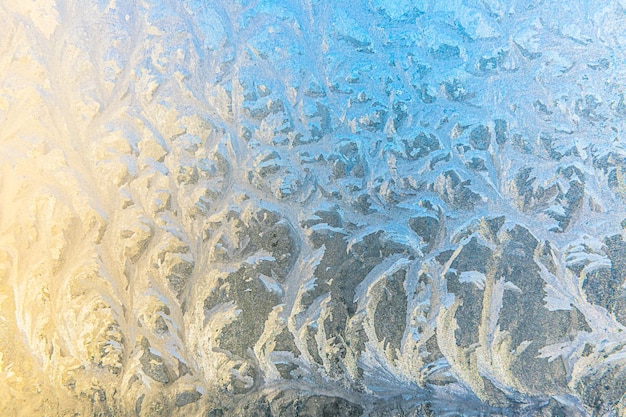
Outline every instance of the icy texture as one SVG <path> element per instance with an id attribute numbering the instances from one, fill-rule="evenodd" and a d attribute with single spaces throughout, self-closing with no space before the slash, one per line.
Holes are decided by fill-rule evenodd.
<path id="1" fill-rule="evenodd" d="M 626 213 L 626 101 L 626 5 L 624 1 L 500 0 L 225 1 L 191 0 L 3 0 L 0 5 L 0 413 L 4 416 L 441 416 L 446 415 L 613 416 L 626 414 Z"/>

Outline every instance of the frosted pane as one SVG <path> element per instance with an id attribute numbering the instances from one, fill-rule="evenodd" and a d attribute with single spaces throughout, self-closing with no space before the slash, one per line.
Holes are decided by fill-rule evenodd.
<path id="1" fill-rule="evenodd" d="M 4 0 L 0 6 L 0 414 L 4 416 L 193 416 L 617 416 L 626 414 L 626 195 L 625 87 L 626 5 L 623 1 L 385 0 L 290 1 L 150 0 Z"/>

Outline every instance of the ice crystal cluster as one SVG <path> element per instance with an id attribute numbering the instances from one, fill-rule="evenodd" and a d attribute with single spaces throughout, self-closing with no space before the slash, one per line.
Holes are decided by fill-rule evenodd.
<path id="1" fill-rule="evenodd" d="M 624 0 L 5 0 L 0 3 L 0 415 L 5 416 L 190 417 L 269 416 L 626 416 L 626 28 Z"/>

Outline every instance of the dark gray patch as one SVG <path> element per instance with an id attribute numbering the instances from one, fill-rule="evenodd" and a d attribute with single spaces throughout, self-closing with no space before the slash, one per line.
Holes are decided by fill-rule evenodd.
<path id="1" fill-rule="evenodd" d="M 484 125 L 479 125 L 471 131 L 469 141 L 470 145 L 475 149 L 480 150 L 486 150 L 489 148 L 491 141 L 491 133 L 489 127 Z"/>
<path id="2" fill-rule="evenodd" d="M 465 166 L 475 171 L 487 171 L 487 168 L 486 163 L 484 159 L 479 157 L 472 157 L 472 159 L 468 161 L 465 162 Z"/>
<path id="3" fill-rule="evenodd" d="M 389 346 L 399 351 L 401 347 L 401 343 L 406 327 L 406 316 L 407 312 L 406 295 L 403 286 L 407 271 L 401 270 L 388 277 L 376 288 L 376 292 L 379 293 L 380 298 L 374 312 L 374 325 L 376 334 L 379 341 L 384 340 L 385 349 Z"/>
<path id="4" fill-rule="evenodd" d="M 583 403 L 587 406 L 594 416 L 607 415 L 610 411 L 615 411 L 617 405 L 626 393 L 626 371 L 620 367 L 610 367 L 598 373 L 593 373 L 584 377 L 578 384 L 577 389 L 582 398 Z"/>
<path id="5" fill-rule="evenodd" d="M 420 236 L 427 246 L 427 252 L 433 247 L 436 242 L 440 229 L 440 223 L 438 218 L 431 216 L 420 216 L 409 219 L 409 226 L 416 234 Z"/>
<path id="6" fill-rule="evenodd" d="M 264 330 L 265 321 L 276 304 L 280 303 L 279 295 L 268 291 L 260 280 L 256 279 L 259 273 L 256 269 L 249 266 L 243 266 L 241 269 L 229 275 L 226 282 L 229 287 L 229 294 L 235 302 L 236 307 L 242 311 L 234 321 L 230 323 L 223 328 L 219 338 L 219 346 L 245 358 L 247 349 L 252 348 Z"/>
<path id="7" fill-rule="evenodd" d="M 403 140 L 406 157 L 410 160 L 416 160 L 425 156 L 436 150 L 440 149 L 441 146 L 439 140 L 432 134 L 428 134 L 424 132 L 420 132 L 415 138 Z"/>
<path id="8" fill-rule="evenodd" d="M 358 405 L 339 397 L 314 395 L 306 397 L 300 396 L 294 399 L 283 400 L 283 404 L 279 404 L 276 415 L 283 417 L 359 417 L 363 415 L 364 410 L 362 406 Z"/>
<path id="9" fill-rule="evenodd" d="M 299 368 L 298 367 L 298 366 L 292 363 L 279 363 L 275 365 L 282 378 L 286 380 L 289 380 L 293 378 L 291 374 L 291 372 Z"/>
<path id="10" fill-rule="evenodd" d="M 215 408 L 217 409 L 213 409 L 208 411 L 207 410 L 206 417 L 222 417 L 224 416 L 224 412 L 223 409 L 219 408 Z"/>
<path id="11" fill-rule="evenodd" d="M 163 358 L 150 352 L 149 349 L 145 349 L 143 354 L 140 359 L 140 363 L 142 364 L 142 369 L 145 374 L 154 380 L 164 384 L 168 384 L 175 379 L 175 375 L 167 366 Z"/>
<path id="12" fill-rule="evenodd" d="M 626 290 L 622 288 L 626 275 L 626 243 L 621 235 L 614 235 L 604 239 L 606 253 L 611 262 L 611 268 L 600 269 L 587 274 L 583 283 L 583 289 L 589 302 L 604 307 L 610 312 L 614 313 L 617 320 L 626 325 Z"/>
<path id="13" fill-rule="evenodd" d="M 456 311 L 455 316 L 458 326 L 455 332 L 455 336 L 458 346 L 467 347 L 478 342 L 478 331 L 481 320 L 484 294 L 482 290 L 472 283 L 461 284 L 457 273 L 450 273 L 446 275 L 448 291 L 453 293 L 461 299 L 461 304 Z M 486 274 L 488 265 L 492 258 L 493 253 L 491 249 L 479 243 L 476 237 L 474 237 L 465 245 L 451 264 L 451 268 L 459 272 L 470 271 L 476 271 Z"/>
<path id="14" fill-rule="evenodd" d="M 508 124 L 506 120 L 502 119 L 494 119 L 494 125 L 495 137 L 497 144 L 502 145 L 507 142 L 508 138 Z"/>
<path id="15" fill-rule="evenodd" d="M 493 265 L 495 276 L 504 278 L 521 290 L 521 294 L 516 291 L 505 291 L 498 324 L 501 329 L 509 332 L 513 349 L 525 341 L 533 342 L 513 362 L 511 369 L 512 373 L 521 383 L 537 392 L 548 393 L 562 393 L 567 384 L 567 372 L 562 358 L 558 357 L 552 361 L 539 357 L 542 347 L 567 340 L 575 336 L 578 331 L 588 328 L 583 316 L 577 309 L 550 311 L 545 307 L 544 300 L 546 293 L 544 288 L 545 284 L 540 274 L 539 266 L 535 262 L 534 256 L 538 247 L 538 241 L 526 228 L 516 225 L 513 229 L 505 231 L 502 236 L 503 244 L 496 256 L 497 262 Z"/>
<path id="16" fill-rule="evenodd" d="M 182 407 L 188 404 L 193 403 L 199 400 L 203 396 L 200 392 L 193 390 L 184 391 L 176 394 L 175 401 L 175 407 Z"/>
<path id="17" fill-rule="evenodd" d="M 285 327 L 279 335 L 275 337 L 275 342 L 274 351 L 284 351 L 293 353 L 296 358 L 301 354 L 295 343 L 295 340 L 291 332 Z"/>

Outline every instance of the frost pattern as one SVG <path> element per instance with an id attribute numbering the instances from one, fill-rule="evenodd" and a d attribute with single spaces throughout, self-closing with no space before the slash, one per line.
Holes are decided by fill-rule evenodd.
<path id="1" fill-rule="evenodd" d="M 610 416 L 626 414 L 626 240 L 626 195 L 625 88 L 626 5 L 623 1 L 385 0 L 337 1 L 7 0 L 0 4 L 0 375 L 0 410 L 6 416 L 388 416 L 397 415 Z"/>

